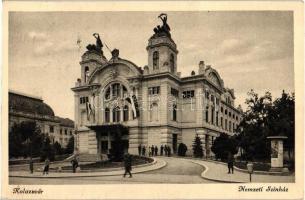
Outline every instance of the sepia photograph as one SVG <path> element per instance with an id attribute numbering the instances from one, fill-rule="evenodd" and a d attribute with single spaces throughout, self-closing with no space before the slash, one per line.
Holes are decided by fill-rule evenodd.
<path id="1" fill-rule="evenodd" d="M 73 185 L 105 187 L 143 186 L 151 184 L 169 187 L 172 183 L 182 187 L 186 185 L 200 187 L 212 186 L 219 191 L 223 185 L 236 185 L 234 192 L 247 193 L 289 193 L 298 176 L 302 179 L 303 169 L 296 168 L 297 152 L 303 155 L 303 147 L 298 151 L 296 147 L 297 138 L 303 141 L 303 133 L 296 133 L 296 96 L 300 97 L 302 111 L 304 102 L 303 95 L 297 96 L 296 74 L 295 27 L 295 13 L 292 9 L 282 10 L 176 10 L 160 8 L 155 10 L 118 10 L 82 11 L 78 10 L 60 11 L 8 11 L 7 16 L 7 70 L 7 122 L 6 137 L 7 145 L 7 174 L 10 193 L 18 195 L 34 194 L 36 199 L 45 192 L 44 186 L 59 187 Z"/>

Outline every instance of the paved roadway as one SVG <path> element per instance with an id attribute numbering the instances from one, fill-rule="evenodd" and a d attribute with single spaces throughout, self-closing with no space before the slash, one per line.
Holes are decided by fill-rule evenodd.
<path id="1" fill-rule="evenodd" d="M 166 166 L 160 169 L 136 174 L 133 175 L 133 178 L 124 178 L 121 176 L 111 176 L 95 177 L 91 177 L 59 178 L 37 179 L 39 178 L 23 178 L 11 177 L 9 178 L 10 184 L 48 184 L 52 185 L 67 184 L 123 184 L 129 183 L 128 184 L 151 183 L 173 183 L 171 184 L 179 183 L 187 184 L 188 183 L 213 183 L 204 179 L 200 175 L 204 169 L 203 167 L 190 161 L 177 158 L 167 157 L 158 157 L 158 159 L 163 159 L 167 162 Z"/>

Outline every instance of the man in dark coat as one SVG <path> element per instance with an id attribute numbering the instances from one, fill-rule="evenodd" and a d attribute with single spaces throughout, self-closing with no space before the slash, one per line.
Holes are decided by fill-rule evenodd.
<path id="1" fill-rule="evenodd" d="M 77 166 L 78 168 L 78 162 L 76 158 L 74 157 L 71 162 L 73 170 L 73 173 L 77 172 L 76 171 Z"/>
<path id="2" fill-rule="evenodd" d="M 232 153 L 230 152 L 228 152 L 228 156 L 227 160 L 228 164 L 228 173 L 231 173 L 231 170 L 233 175 L 234 171 L 234 157 Z"/>
<path id="3" fill-rule="evenodd" d="M 48 174 L 49 170 L 50 161 L 47 157 L 45 160 L 45 164 L 43 172 L 43 176 L 45 174 Z"/>
<path id="4" fill-rule="evenodd" d="M 165 146 L 164 144 L 164 153 L 166 157 L 167 155 L 168 149 L 166 144 Z"/>
<path id="5" fill-rule="evenodd" d="M 167 152 L 168 150 L 168 157 L 172 156 L 171 155 L 171 148 L 168 146 Z"/>
<path id="6" fill-rule="evenodd" d="M 127 173 L 129 174 L 129 178 L 133 177 L 132 176 L 131 172 L 132 168 L 132 156 L 128 153 L 127 152 L 124 156 L 124 165 L 125 171 L 123 176 L 125 179 L 125 177 Z"/>
<path id="7" fill-rule="evenodd" d="M 143 146 L 142 151 L 142 156 L 146 156 L 146 150 L 145 146 Z"/>
<path id="8" fill-rule="evenodd" d="M 162 144 L 161 146 L 160 148 L 160 152 L 161 156 L 163 156 L 163 152 L 164 148 Z"/>
<path id="9" fill-rule="evenodd" d="M 155 156 L 159 155 L 158 154 L 158 147 L 156 145 L 154 151 L 155 152 Z"/>
<path id="10" fill-rule="evenodd" d="M 141 152 L 142 148 L 140 143 L 138 147 L 138 152 L 139 156 L 141 156 Z"/>

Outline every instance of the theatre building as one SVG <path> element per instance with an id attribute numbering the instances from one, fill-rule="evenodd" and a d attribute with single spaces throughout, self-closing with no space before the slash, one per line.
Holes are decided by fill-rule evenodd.
<path id="1" fill-rule="evenodd" d="M 146 146 L 157 145 L 160 149 L 160 145 L 167 145 L 171 147 L 173 153 L 176 153 L 179 143 L 185 143 L 188 148 L 187 154 L 192 154 L 192 144 L 197 133 L 202 140 L 204 149 L 204 155 L 208 157 L 212 155 L 211 146 L 216 137 L 222 132 L 233 136 L 234 131 L 241 119 L 241 108 L 237 109 L 234 104 L 234 90 L 225 87 L 223 80 L 215 69 L 202 61 L 197 61 L 199 64 L 196 72 L 192 72 L 189 76 L 183 78 L 177 70 L 178 48 L 171 36 L 166 19 L 162 18 L 163 25 L 155 28 L 154 33 L 148 40 L 147 49 L 147 65 L 143 67 L 138 66 L 130 60 L 120 57 L 118 49 L 112 50 L 112 58 L 108 59 L 103 55 L 101 39 L 97 37 L 96 45 L 92 44 L 87 46 L 87 51 L 82 55 L 80 64 L 81 78 L 77 80 L 76 85 L 72 89 L 75 94 L 75 123 L 77 131 L 77 149 L 82 154 L 90 154 L 99 156 L 108 153 L 114 139 L 119 136 L 124 140 L 125 148 L 131 153 L 136 154 L 138 150 L 138 145 Z"/>

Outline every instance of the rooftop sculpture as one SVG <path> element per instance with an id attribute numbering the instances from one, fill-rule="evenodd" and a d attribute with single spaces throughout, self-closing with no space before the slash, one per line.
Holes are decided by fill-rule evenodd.
<path id="1" fill-rule="evenodd" d="M 162 25 L 162 26 L 159 25 L 153 29 L 155 33 L 156 36 L 160 36 L 165 35 L 169 37 L 171 37 L 170 30 L 170 28 L 168 24 L 167 23 L 167 15 L 166 13 L 162 13 L 157 17 L 161 19 L 163 24 Z"/>
<path id="2" fill-rule="evenodd" d="M 90 44 L 86 46 L 88 47 L 86 47 L 88 51 L 95 51 L 102 54 L 102 49 L 103 45 L 99 35 L 98 33 L 94 33 L 93 35 L 96 39 L 96 44 Z"/>

